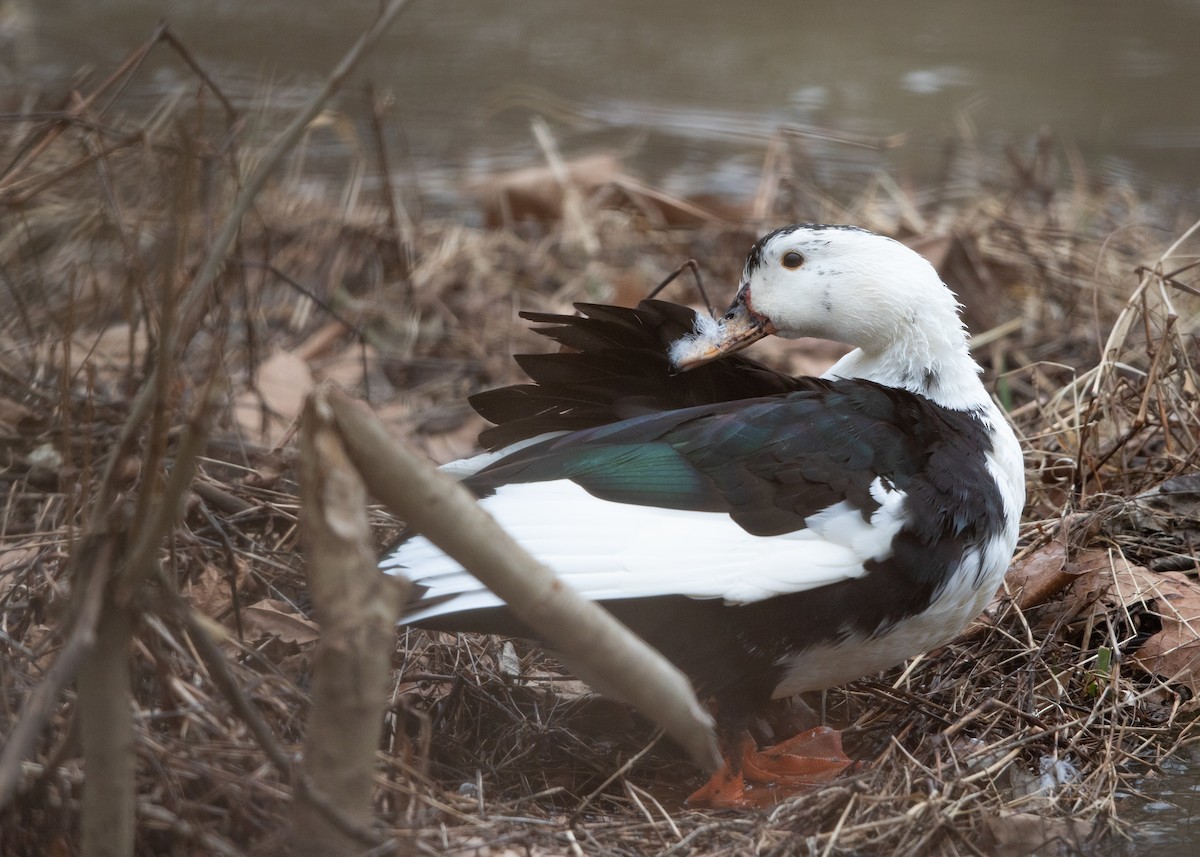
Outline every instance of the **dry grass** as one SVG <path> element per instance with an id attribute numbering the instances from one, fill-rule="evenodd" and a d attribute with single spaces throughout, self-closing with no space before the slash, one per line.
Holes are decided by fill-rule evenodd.
<path id="1" fill-rule="evenodd" d="M 378 761 L 377 821 L 386 834 L 423 852 L 470 854 L 1021 854 L 1047 841 L 1046 853 L 1091 853 L 1126 836 L 1125 809 L 1143 778 L 1194 737 L 1191 674 L 1156 676 L 1132 656 L 1168 608 L 1150 597 L 1099 610 L 1069 596 L 1027 606 L 1016 593 L 998 599 L 986 626 L 889 674 L 828 693 L 822 706 L 861 763 L 853 774 L 759 812 L 710 813 L 681 806 L 696 772 L 629 709 L 588 695 L 538 650 L 496 639 L 401 633 L 395 655 L 395 685 Z M 298 747 L 305 717 L 312 634 L 297 553 L 297 509 L 287 392 L 323 375 L 347 380 L 404 434 L 442 461 L 468 453 L 481 423 L 464 404 L 466 393 L 515 380 L 512 352 L 543 348 L 515 319 L 515 309 L 565 310 L 573 300 L 631 300 L 690 257 L 725 301 L 756 228 L 722 221 L 668 229 L 649 203 L 606 193 L 576 200 L 556 222 L 488 231 L 408 218 L 353 187 L 340 207 L 303 194 L 302 155 L 284 181 L 261 196 L 177 378 L 171 426 L 181 426 L 199 389 L 214 375 L 229 392 L 179 526 L 161 558 L 171 582 L 218 637 L 228 673 L 286 750 Z M 755 205 L 760 224 L 808 220 L 853 222 L 920 243 L 968 305 L 978 356 L 1025 440 L 1030 490 L 1021 554 L 1036 566 L 1060 546 L 1057 570 L 1081 577 L 1109 572 L 1078 558 L 1102 549 L 1107 563 L 1196 575 L 1196 509 L 1167 498 L 1148 514 L 1135 498 L 1195 468 L 1200 437 L 1195 237 L 1121 188 L 1091 187 L 1085 175 L 1053 176 L 1058 159 L 1046 146 L 982 183 L 975 154 L 948 166 L 943 187 L 911 193 L 882 178 L 845 203 L 797 177 L 780 142 Z M 77 113 L 8 121 L 0 193 L 0 432 L 4 510 L 0 548 L 0 734 L 8 735 L 22 702 L 43 679 L 70 628 L 68 554 L 78 549 L 100 470 L 152 361 L 170 291 L 185 289 L 251 158 L 230 121 L 176 108 L 138 119 Z M 147 589 L 133 652 L 139 787 L 139 852 L 147 854 L 264 854 L 278 849 L 291 788 L 222 689 L 165 592 Z M 57 701 L 13 801 L 0 812 L 0 854 L 69 853 L 75 846 L 82 774 L 70 691 Z M 136 453 L 121 460 L 116 516 L 148 480 Z M 782 365 L 807 367 L 822 354 L 800 347 L 775 352 Z M 381 543 L 395 526 L 379 517 Z M 400 208 L 418 189 L 399 188 Z"/>

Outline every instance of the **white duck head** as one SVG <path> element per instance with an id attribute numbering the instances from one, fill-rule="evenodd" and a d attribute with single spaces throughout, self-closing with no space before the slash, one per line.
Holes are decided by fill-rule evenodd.
<path id="1" fill-rule="evenodd" d="M 670 354 L 676 366 L 685 370 L 738 350 L 771 333 L 787 338 L 814 337 L 838 341 L 856 347 L 825 374 L 832 378 L 858 378 L 907 389 L 954 409 L 987 407 L 992 404 L 978 377 L 979 368 L 970 356 L 956 298 L 927 260 L 897 241 L 856 227 L 803 224 L 781 228 L 761 238 L 750 251 L 736 298 L 724 318 L 715 321 L 698 315 L 696 333 L 675 343 Z"/>

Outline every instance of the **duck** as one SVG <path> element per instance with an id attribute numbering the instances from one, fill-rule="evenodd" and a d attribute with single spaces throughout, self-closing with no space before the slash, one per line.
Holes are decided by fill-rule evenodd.
<path id="1" fill-rule="evenodd" d="M 952 641 L 984 608 L 1000 585 L 1015 550 L 1025 490 L 1021 447 L 1013 430 L 981 379 L 956 297 L 929 261 L 897 240 L 855 226 L 807 223 L 777 228 L 752 244 L 730 309 L 720 319 L 656 299 L 631 308 L 579 303 L 577 315 L 522 313 L 564 350 L 516 358 L 530 382 L 478 393 L 469 402 L 492 424 L 479 438 L 486 452 L 447 466 L 514 538 L 581 595 L 596 601 L 682 670 L 714 711 L 724 764 L 690 799 L 697 806 L 745 806 L 754 788 L 830 780 L 850 764 L 836 732 L 820 726 L 760 751 L 748 727 L 771 700 L 834 687 L 884 670 Z M 383 571 L 410 579 L 417 594 L 402 622 L 419 627 L 536 638 L 489 590 L 422 536 L 406 537 L 380 561 Z M 742 351 L 765 337 L 830 339 L 851 348 L 825 374 L 794 377 L 753 360 Z"/>

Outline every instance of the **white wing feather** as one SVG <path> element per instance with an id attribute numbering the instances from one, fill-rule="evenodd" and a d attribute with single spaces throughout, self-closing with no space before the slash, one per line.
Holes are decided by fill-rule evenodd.
<path id="1" fill-rule="evenodd" d="M 592 600 L 680 595 L 701 599 L 719 598 L 730 604 L 746 603 L 818 587 L 863 575 L 865 561 L 889 556 L 892 540 L 904 522 L 903 494 L 876 481 L 871 492 L 882 505 L 867 522 L 851 505 L 842 502 L 806 519 L 807 528 L 787 535 L 764 537 L 749 534 L 723 513 L 685 511 L 618 503 L 596 498 L 568 480 L 506 485 L 480 503 L 512 537 L 580 594 Z M 382 569 L 427 588 L 424 597 L 445 600 L 405 617 L 413 622 L 437 616 L 503 604 L 500 599 L 424 537 L 410 539 L 380 563 Z"/>

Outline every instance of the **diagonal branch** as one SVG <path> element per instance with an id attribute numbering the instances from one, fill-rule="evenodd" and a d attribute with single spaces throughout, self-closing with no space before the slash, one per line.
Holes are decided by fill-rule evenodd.
<path id="1" fill-rule="evenodd" d="M 551 570 L 534 559 L 479 507 L 467 490 L 395 441 L 379 420 L 345 394 L 331 387 L 326 394 L 349 454 L 372 493 L 392 511 L 448 553 L 507 602 L 511 610 L 550 643 L 583 678 L 601 690 L 626 700 L 653 719 L 703 767 L 715 771 L 719 761 L 711 718 L 698 703 L 687 677 L 599 606 L 563 586 Z"/>

